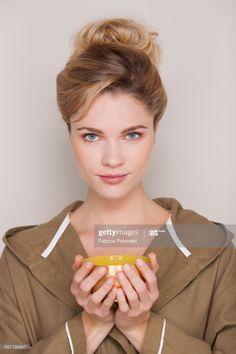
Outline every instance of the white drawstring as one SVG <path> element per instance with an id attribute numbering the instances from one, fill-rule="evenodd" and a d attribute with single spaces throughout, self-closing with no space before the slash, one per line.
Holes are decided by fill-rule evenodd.
<path id="1" fill-rule="evenodd" d="M 70 347 L 71 350 L 71 354 L 74 354 L 74 349 L 70 333 L 68 324 L 68 320 L 65 324 L 65 326 L 66 332 Z"/>
<path id="2" fill-rule="evenodd" d="M 47 256 L 51 253 L 53 249 L 56 245 L 58 241 L 62 235 L 67 226 L 69 225 L 70 221 L 69 217 L 69 213 L 68 213 L 58 229 L 50 243 L 47 247 L 41 254 L 42 257 L 47 258 Z"/>
<path id="3" fill-rule="evenodd" d="M 191 253 L 183 244 L 178 237 L 176 233 L 171 220 L 171 216 L 170 216 L 167 221 L 166 224 L 168 230 L 172 238 L 172 239 L 183 254 L 187 257 L 188 257 L 192 254 Z"/>
<path id="4" fill-rule="evenodd" d="M 158 351 L 158 353 L 156 354 L 161 354 L 162 352 L 164 341 L 165 332 L 166 326 L 166 320 L 164 317 L 163 322 L 162 330 L 161 334 L 160 345 Z"/>

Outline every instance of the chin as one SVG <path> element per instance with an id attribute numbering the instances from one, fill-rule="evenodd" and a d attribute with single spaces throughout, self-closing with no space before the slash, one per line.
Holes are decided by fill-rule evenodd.
<path id="1" fill-rule="evenodd" d="M 104 199 L 120 199 L 124 198 L 128 193 L 129 195 L 129 190 L 122 188 L 117 187 L 119 186 L 109 186 L 105 188 L 100 188 L 93 191 L 99 196 Z"/>
<path id="2" fill-rule="evenodd" d="M 106 192 L 102 194 L 101 191 L 97 194 L 99 195 L 103 198 L 108 199 L 119 199 L 123 198 L 128 194 L 125 192 L 110 192 L 112 193 Z"/>

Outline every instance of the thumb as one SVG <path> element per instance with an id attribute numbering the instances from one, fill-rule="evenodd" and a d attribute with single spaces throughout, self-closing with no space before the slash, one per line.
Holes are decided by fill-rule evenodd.
<path id="1" fill-rule="evenodd" d="M 148 256 L 150 258 L 151 262 L 151 269 L 152 269 L 154 273 L 156 273 L 159 267 L 159 265 L 156 258 L 156 254 L 154 253 L 149 253 Z"/>
<path id="2" fill-rule="evenodd" d="M 80 255 L 76 255 L 74 261 L 73 266 L 72 264 L 72 269 L 75 271 L 81 266 L 83 258 L 84 257 Z"/>

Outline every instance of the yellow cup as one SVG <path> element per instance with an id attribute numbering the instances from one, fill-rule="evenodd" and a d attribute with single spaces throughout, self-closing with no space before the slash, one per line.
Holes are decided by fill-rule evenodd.
<path id="1" fill-rule="evenodd" d="M 141 259 L 145 262 L 150 266 L 150 258 L 145 256 L 123 255 L 112 255 L 108 256 L 98 256 L 86 258 L 82 260 L 83 263 L 91 261 L 95 266 L 106 266 L 108 269 L 107 273 L 96 283 L 92 289 L 92 292 L 96 291 L 99 287 L 101 287 L 109 276 L 111 276 L 115 277 L 115 281 L 114 286 L 117 288 L 121 287 L 121 286 L 116 276 L 117 272 L 122 271 L 122 265 L 126 263 L 130 264 L 138 275 L 144 280 L 144 279 L 141 273 L 137 267 L 136 268 L 135 262 L 137 259 Z"/>

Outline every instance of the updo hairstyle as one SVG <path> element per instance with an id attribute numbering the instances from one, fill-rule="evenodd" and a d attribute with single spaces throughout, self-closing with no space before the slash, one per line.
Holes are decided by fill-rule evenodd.
<path id="1" fill-rule="evenodd" d="M 142 23 L 129 18 L 108 18 L 100 20 L 89 22 L 78 32 L 72 37 L 73 43 L 73 51 L 68 60 L 64 68 L 57 76 L 56 82 L 57 96 L 57 103 L 62 117 L 67 126 L 70 133 L 71 127 L 70 120 L 75 113 L 79 116 L 78 120 L 82 119 L 95 99 L 99 95 L 107 92 L 112 93 L 127 93 L 144 105 L 149 113 L 153 116 L 153 125 L 154 129 L 164 113 L 167 103 L 167 97 L 158 71 L 158 67 L 160 56 L 160 49 L 154 38 L 159 35 L 156 31 L 150 30 Z"/>

